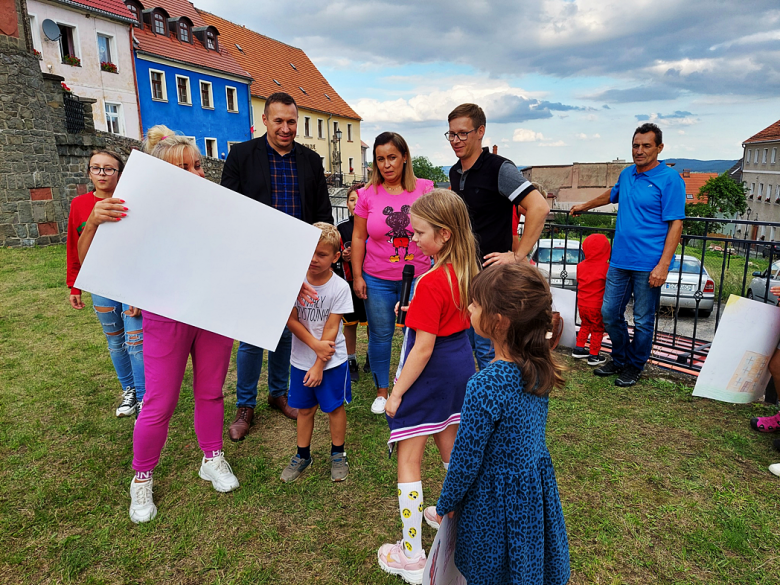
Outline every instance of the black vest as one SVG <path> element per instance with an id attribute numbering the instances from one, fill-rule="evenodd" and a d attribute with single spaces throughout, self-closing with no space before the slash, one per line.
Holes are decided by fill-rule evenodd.
<path id="1" fill-rule="evenodd" d="M 460 189 L 462 175 L 458 171 L 462 168 L 460 159 L 450 170 L 450 179 L 451 189 L 463 198 L 468 208 L 473 230 L 479 247 L 479 260 L 483 262 L 483 256 L 495 252 L 506 252 L 512 250 L 512 227 L 513 205 L 511 201 L 499 193 L 498 186 L 499 171 L 502 165 L 509 159 L 491 153 L 486 146 L 474 165 L 467 171 L 464 188 Z"/>

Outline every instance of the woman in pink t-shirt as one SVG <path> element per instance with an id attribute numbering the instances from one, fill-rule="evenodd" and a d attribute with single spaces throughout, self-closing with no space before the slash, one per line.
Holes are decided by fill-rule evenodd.
<path id="1" fill-rule="evenodd" d="M 376 138 L 373 149 L 374 172 L 370 184 L 360 190 L 356 209 L 352 245 L 353 286 L 357 296 L 364 299 L 370 332 L 368 352 L 377 393 L 370 410 L 376 414 L 383 414 L 388 395 L 391 346 L 395 325 L 394 309 L 400 298 L 403 268 L 408 264 L 414 265 L 416 277 L 430 270 L 430 258 L 422 254 L 412 240 L 413 232 L 410 220 L 410 207 L 417 198 L 433 189 L 433 181 L 415 178 L 412 168 L 412 160 L 407 143 L 398 133 L 384 132 Z"/>

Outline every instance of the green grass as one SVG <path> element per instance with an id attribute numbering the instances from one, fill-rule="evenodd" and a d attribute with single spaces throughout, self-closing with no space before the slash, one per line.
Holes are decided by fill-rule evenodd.
<path id="1" fill-rule="evenodd" d="M 386 455 L 386 422 L 368 411 L 374 393 L 367 378 L 354 388 L 354 402 L 348 407 L 350 476 L 345 484 L 332 485 L 326 460 L 329 443 L 325 416 L 318 417 L 313 444 L 314 468 L 293 485 L 282 484 L 277 477 L 294 451 L 295 424 L 260 405 L 251 434 L 242 444 L 225 443 L 226 455 L 242 485 L 231 494 L 219 494 L 197 477 L 200 455 L 192 427 L 191 376 L 188 372 L 155 480 L 156 520 L 136 527 L 128 519 L 132 421 L 112 416 L 120 394 L 100 328 L 91 310 L 70 310 L 64 285 L 64 247 L 29 250 L 0 249 L 0 583 L 172 583 L 267 584 L 340 583 L 396 584 L 401 582 L 377 569 L 375 551 L 380 544 L 397 540 L 400 528 L 395 499 L 396 466 Z M 551 398 L 548 434 L 570 538 L 573 584 L 776 584 L 780 573 L 779 479 L 765 471 L 780 455 L 771 451 L 771 437 L 749 431 L 748 418 L 773 412 L 763 405 L 738 406 L 691 398 L 691 387 L 656 371 L 630 390 L 593 377 L 585 365 L 569 362 L 568 385 Z M 444 476 L 432 444 L 424 460 L 425 501 L 434 503 Z M 227 426 L 234 415 L 235 370 L 231 368 L 225 385 Z M 434 533 L 424 526 L 423 544 L 430 547 Z"/>

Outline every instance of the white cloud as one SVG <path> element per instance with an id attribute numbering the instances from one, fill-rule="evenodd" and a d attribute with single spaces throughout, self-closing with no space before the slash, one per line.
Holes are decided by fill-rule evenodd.
<path id="1" fill-rule="evenodd" d="M 559 141 L 551 142 L 543 142 L 539 144 L 539 146 L 546 147 L 563 147 L 568 145 L 563 141 L 561 140 L 557 140 Z"/>
<path id="2" fill-rule="evenodd" d="M 514 129 L 512 140 L 515 142 L 532 142 L 539 141 L 544 139 L 542 133 L 534 132 L 533 130 L 521 128 Z"/>
<path id="3" fill-rule="evenodd" d="M 587 134 L 583 133 L 578 133 L 574 135 L 577 139 L 584 140 L 590 140 L 599 139 L 601 138 L 600 134 L 596 133 L 589 136 Z"/>

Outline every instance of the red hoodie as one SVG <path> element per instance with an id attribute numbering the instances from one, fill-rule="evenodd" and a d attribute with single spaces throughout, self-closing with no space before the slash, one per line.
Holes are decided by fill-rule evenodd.
<path id="1" fill-rule="evenodd" d="M 591 234 L 584 241 L 581 247 L 586 258 L 577 265 L 578 306 L 583 307 L 600 309 L 602 305 L 611 249 L 610 243 L 604 234 Z"/>

